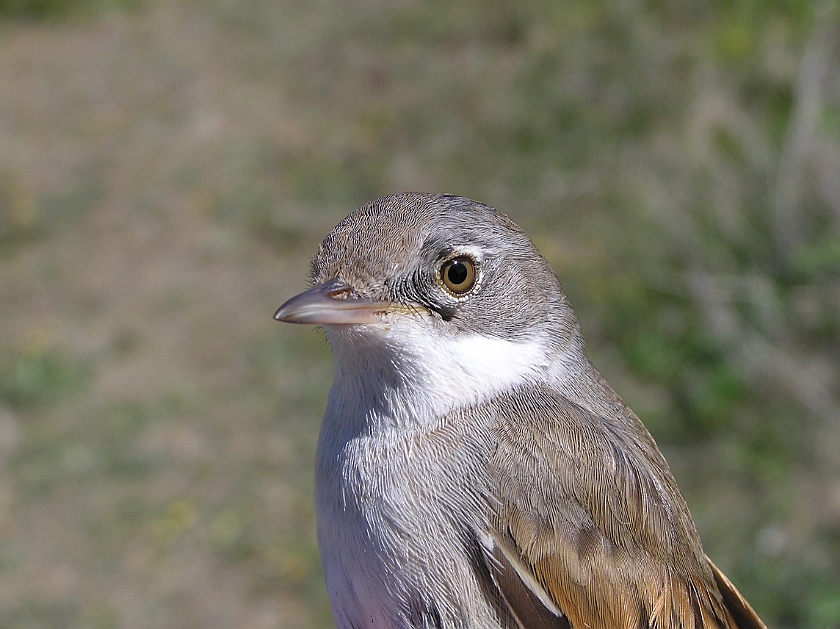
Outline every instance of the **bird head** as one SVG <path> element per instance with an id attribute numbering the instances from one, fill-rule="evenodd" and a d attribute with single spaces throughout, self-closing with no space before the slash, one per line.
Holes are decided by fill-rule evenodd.
<path id="1" fill-rule="evenodd" d="M 404 324 L 423 329 L 436 338 L 479 335 L 515 342 L 537 341 L 556 350 L 572 345 L 579 335 L 577 320 L 553 271 L 525 233 L 505 215 L 481 203 L 451 195 L 404 193 L 379 198 L 353 212 L 334 228 L 322 242 L 313 264 L 313 288 L 289 300 L 276 312 L 275 319 L 289 322 L 318 324 L 329 328 L 331 340 L 344 332 L 397 333 Z"/>

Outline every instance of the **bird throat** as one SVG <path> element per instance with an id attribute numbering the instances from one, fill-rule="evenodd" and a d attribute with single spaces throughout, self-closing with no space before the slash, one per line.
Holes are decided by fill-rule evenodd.
<path id="1" fill-rule="evenodd" d="M 369 431 L 378 427 L 406 428 L 414 424 L 419 429 L 452 411 L 476 405 L 524 384 L 555 381 L 561 378 L 566 362 L 550 352 L 548 347 L 536 340 L 512 341 L 478 333 L 463 333 L 441 336 L 433 334 L 422 323 L 406 322 L 398 326 L 361 326 L 328 329 L 327 334 L 333 350 L 335 365 L 335 380 L 330 399 L 330 411 L 342 414 L 342 422 L 363 423 Z"/>

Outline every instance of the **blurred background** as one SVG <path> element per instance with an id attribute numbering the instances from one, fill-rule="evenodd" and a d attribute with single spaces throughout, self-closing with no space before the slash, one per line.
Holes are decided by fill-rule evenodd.
<path id="1" fill-rule="evenodd" d="M 317 555 L 311 492 L 315 441 L 331 378 L 330 350 L 315 330 L 273 322 L 278 305 L 306 286 L 310 258 L 328 230 L 355 207 L 382 194 L 404 190 L 455 192 L 494 205 L 522 225 L 555 268 L 580 316 L 593 362 L 654 432 L 692 508 L 709 554 L 773 628 L 840 628 L 840 5 L 832 1 L 579 0 L 567 2 L 368 0 L 0 0 L 0 628 L 324 628 L 332 626 Z"/>

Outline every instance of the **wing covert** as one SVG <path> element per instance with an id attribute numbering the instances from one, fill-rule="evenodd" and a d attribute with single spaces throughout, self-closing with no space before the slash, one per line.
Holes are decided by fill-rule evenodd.
<path id="1" fill-rule="evenodd" d="M 707 559 L 688 509 L 665 462 L 642 423 L 630 412 L 618 422 L 602 417 L 545 388 L 535 387 L 495 399 L 487 410 L 495 415 L 494 450 L 488 471 L 494 484 L 488 503 L 495 505 L 491 536 L 494 545 L 485 558 L 494 585 L 523 629 L 596 628 L 607 629 L 682 628 L 757 629 L 765 627 L 734 587 Z M 525 429 L 509 419 L 525 415 L 534 418 Z"/>

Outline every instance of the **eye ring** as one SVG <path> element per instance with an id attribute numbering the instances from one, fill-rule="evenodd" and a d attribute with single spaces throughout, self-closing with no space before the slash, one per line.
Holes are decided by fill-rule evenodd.
<path id="1" fill-rule="evenodd" d="M 443 287 L 455 296 L 462 296 L 471 290 L 475 285 L 477 277 L 476 269 L 476 265 L 473 259 L 468 256 L 458 256 L 445 261 L 441 266 L 439 273 L 439 280 Z"/>

